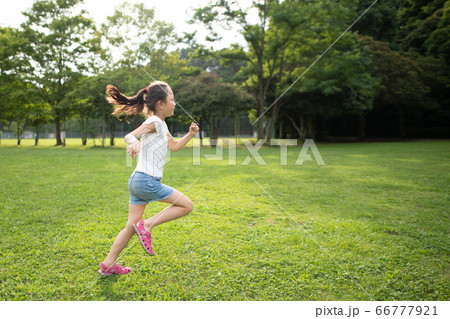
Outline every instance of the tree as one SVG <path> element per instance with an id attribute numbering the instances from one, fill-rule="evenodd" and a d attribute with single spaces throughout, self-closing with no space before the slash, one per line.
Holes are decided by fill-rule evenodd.
<path id="1" fill-rule="evenodd" d="M 358 114 L 363 129 L 364 116 L 371 107 L 371 102 L 376 90 L 376 81 L 370 76 L 369 69 L 370 59 L 364 45 L 357 40 L 356 34 L 350 32 L 342 33 L 355 17 L 356 13 L 344 3 L 330 3 L 322 1 L 299 7 L 296 3 L 282 3 L 281 8 L 273 18 L 266 33 L 268 38 L 268 48 L 279 39 L 283 38 L 283 34 L 290 31 L 289 18 L 294 19 L 292 13 L 296 7 L 307 17 L 284 44 L 271 64 L 265 65 L 265 74 L 271 75 L 275 79 L 268 89 L 267 94 L 268 100 L 274 101 L 272 106 L 267 110 L 268 124 L 266 143 L 269 144 L 281 110 L 284 109 L 283 116 L 289 119 L 301 138 L 307 137 L 314 138 L 315 134 L 315 122 L 318 117 L 325 118 L 338 114 Z M 361 128 L 361 138 L 365 134 Z"/>
<path id="2" fill-rule="evenodd" d="M 25 126 L 27 111 L 26 105 L 33 99 L 32 92 L 29 85 L 26 84 L 25 77 L 30 66 L 30 64 L 23 53 L 27 53 L 28 40 L 20 30 L 12 28 L 6 28 L 0 27 L 0 122 L 3 126 L 10 121 L 14 121 L 13 130 L 17 137 L 17 144 L 20 144 L 21 135 Z"/>
<path id="3" fill-rule="evenodd" d="M 35 146 L 37 146 L 39 142 L 39 136 L 40 130 L 42 125 L 47 123 L 50 119 L 50 114 L 51 110 L 49 104 L 41 100 L 40 92 L 35 88 L 30 90 L 36 91 L 34 95 L 36 99 L 29 104 L 27 106 L 26 120 L 25 121 L 26 125 L 30 127 L 34 127 L 35 141 Z"/>
<path id="4" fill-rule="evenodd" d="M 447 35 L 448 33 L 448 22 L 442 21 L 440 27 L 439 24 L 443 17 L 443 10 L 445 3 L 448 9 L 449 1 L 443 0 L 398 0 L 399 9 L 398 13 L 399 27 L 399 32 L 398 36 L 401 47 L 406 51 L 412 48 L 422 55 L 425 55 L 427 51 L 431 36 L 438 28 L 443 30 L 447 29 Z M 446 40 L 448 43 L 448 38 Z"/>
<path id="5" fill-rule="evenodd" d="M 216 21 L 223 22 L 229 26 L 232 25 L 237 28 L 247 42 L 249 47 L 249 51 L 245 58 L 249 63 L 247 70 L 254 78 L 251 80 L 252 84 L 248 86 L 252 93 L 257 105 L 257 113 L 259 117 L 258 124 L 258 138 L 261 139 L 265 136 L 262 116 L 265 111 L 267 92 L 272 82 L 276 79 L 275 72 L 277 68 L 276 61 L 279 57 L 279 52 L 283 49 L 283 45 L 288 42 L 299 26 L 306 20 L 305 16 L 292 8 L 298 9 L 298 6 L 304 6 L 309 9 L 309 5 L 303 2 L 291 1 L 284 1 L 281 5 L 279 1 L 270 0 L 258 1 L 253 1 L 252 6 L 248 8 L 240 5 L 238 1 L 224 1 L 218 0 L 202 8 L 196 10 L 193 20 L 197 20 L 205 24 L 211 32 L 210 40 L 219 40 L 218 34 L 214 30 L 211 22 Z M 286 21 L 286 31 L 278 37 L 271 39 L 277 41 L 269 41 L 267 32 L 272 17 L 277 17 Z M 254 15 L 258 16 L 258 22 L 251 23 Z M 238 51 L 236 54 L 242 58 L 242 53 Z M 290 8 L 290 14 L 286 14 Z"/>
<path id="6" fill-rule="evenodd" d="M 88 129 L 89 119 L 94 118 L 95 109 L 94 103 L 92 102 L 101 91 L 97 90 L 95 85 L 92 85 L 92 80 L 96 78 L 96 76 L 91 77 L 87 77 L 80 79 L 79 83 L 76 88 L 69 93 L 65 102 L 70 104 L 72 107 L 74 117 L 78 119 L 80 124 L 81 141 L 83 146 L 87 145 L 88 133 Z"/>
<path id="7" fill-rule="evenodd" d="M 429 88 L 429 92 L 425 97 L 427 107 L 423 109 L 423 112 L 420 116 L 423 121 L 423 129 L 430 131 L 434 134 L 427 135 L 427 137 L 448 137 L 450 133 L 448 125 L 450 122 L 450 92 L 448 88 L 450 84 L 449 77 L 449 67 L 444 58 L 437 58 L 433 56 L 425 56 L 417 55 L 412 57 L 418 64 L 421 70 L 420 75 L 421 81 Z"/>
<path id="8" fill-rule="evenodd" d="M 297 87 L 292 87 L 285 95 L 283 101 L 284 105 L 283 117 L 289 120 L 300 139 L 317 137 L 316 121 L 319 125 L 319 134 L 322 139 L 326 136 L 326 127 L 321 126 L 327 119 L 345 116 L 357 116 L 359 128 L 358 136 L 363 140 L 365 136 L 365 117 L 372 107 L 372 101 L 379 88 L 379 81 L 370 75 L 370 52 L 362 41 L 358 41 L 355 34 L 347 33 L 341 39 L 325 57 L 311 68 L 307 75 L 302 79 Z M 298 48 L 298 53 L 291 55 L 300 61 L 304 58 L 306 51 L 302 54 L 303 50 L 313 50 L 315 46 L 308 45 Z M 295 70 L 293 75 L 296 79 L 299 73 L 304 71 L 306 67 Z M 310 39 L 306 40 L 314 41 L 314 37 Z"/>
<path id="9" fill-rule="evenodd" d="M 217 20 L 237 24 L 248 44 L 248 52 L 244 56 L 249 63 L 239 71 L 240 78 L 247 78 L 243 85 L 250 91 L 257 103 L 257 111 L 253 118 L 258 119 L 258 138 L 266 137 L 266 143 L 269 144 L 282 106 L 288 103 L 289 96 L 301 90 L 298 80 L 313 64 L 317 74 L 333 75 L 348 87 L 338 89 L 349 96 L 348 100 L 342 99 L 342 104 L 351 101 L 352 108 L 369 109 L 374 91 L 370 86 L 377 84 L 369 75 L 367 56 L 359 58 L 363 46 L 359 45 L 354 33 L 348 33 L 338 41 L 343 43 L 341 50 L 338 42 L 322 60 L 333 61 L 314 64 L 357 16 L 353 1 L 342 1 L 338 2 L 320 1 L 307 2 L 301 1 L 268 1 L 254 2 L 252 9 L 260 15 L 258 23 L 251 24 L 248 20 L 248 13 L 252 11 L 244 9 L 235 2 L 219 1 L 197 10 L 195 18 L 205 23 Z M 349 72 L 337 72 L 336 63 Z M 325 94 L 330 95 L 333 87 L 322 89 Z M 242 59 L 243 53 L 235 50 L 235 57 Z M 325 87 L 328 83 L 324 78 L 322 83 Z M 335 52 L 334 58 L 330 58 L 331 51 Z M 352 67 L 350 63 L 356 63 L 356 67 Z M 308 129 L 313 134 L 311 124 Z M 223 14 L 216 13 L 219 8 Z M 320 68 L 329 68 L 325 72 Z M 347 76 L 343 82 L 343 73 Z M 265 101 L 272 101 L 269 106 Z M 313 123 L 310 118 L 306 123 Z M 263 124 L 267 118 L 268 125 Z M 348 62 L 343 64 L 342 59 Z M 305 77 L 311 77 L 310 73 Z M 351 54 L 345 52 L 350 50 Z"/>
<path id="10" fill-rule="evenodd" d="M 198 118 L 200 122 L 205 121 L 208 125 L 211 139 L 216 140 L 219 136 L 219 131 L 222 120 L 226 117 L 249 109 L 251 97 L 242 90 L 231 84 L 223 82 L 217 74 L 204 72 L 196 76 L 192 76 L 177 84 L 174 88 L 174 92 L 176 92 L 176 99 L 182 104 L 188 106 L 194 116 Z M 211 146 L 216 146 L 215 142 L 211 141 Z"/>
<path id="11" fill-rule="evenodd" d="M 421 78 L 423 71 L 417 62 L 408 55 L 393 51 L 389 48 L 389 44 L 381 41 L 375 41 L 370 37 L 361 37 L 370 49 L 372 54 L 372 75 L 379 78 L 383 88 L 375 98 L 375 104 L 378 109 L 381 106 L 390 108 L 389 113 L 396 116 L 398 120 L 398 134 L 402 137 L 406 136 L 405 118 L 411 111 L 434 106 L 427 103 L 426 96 L 429 91 L 429 87 L 424 84 Z"/>
<path id="12" fill-rule="evenodd" d="M 228 48 L 221 49 L 216 51 L 211 50 L 202 45 L 191 43 L 190 47 L 180 50 L 180 58 L 187 60 L 189 62 L 189 66 L 201 68 L 204 71 L 217 73 L 225 82 L 242 84 L 245 79 L 238 75 L 239 71 L 244 67 L 247 66 L 247 55 L 240 46 L 233 44 Z"/>
<path id="13" fill-rule="evenodd" d="M 426 55 L 431 55 L 436 57 L 445 59 L 445 61 L 450 61 L 450 1 L 446 1 L 443 9 L 438 10 L 432 15 L 433 20 L 435 16 L 439 18 L 437 22 L 436 29 L 432 31 L 426 41 L 425 39 L 424 45 L 426 48 Z"/>
<path id="14" fill-rule="evenodd" d="M 33 68 L 30 74 L 30 81 L 35 85 L 40 88 L 43 99 L 51 108 L 56 131 L 56 144 L 62 146 L 61 133 L 61 122 L 69 113 L 62 102 L 80 79 L 83 73 L 95 70 L 95 56 L 100 53 L 99 40 L 93 21 L 85 17 L 85 12 L 77 7 L 78 0 L 43 0 L 34 2 L 32 8 L 23 14 L 29 18 L 22 26 L 30 41 L 30 49 L 29 58 L 32 62 Z"/>
<path id="15" fill-rule="evenodd" d="M 102 25 L 103 36 L 107 39 L 111 46 L 120 51 L 120 53 L 117 64 L 121 66 L 134 67 L 148 64 L 155 55 L 165 53 L 171 45 L 175 44 L 177 38 L 174 32 L 174 28 L 173 24 L 163 21 L 155 20 L 155 10 L 152 8 L 146 8 L 144 2 L 132 4 L 125 2 L 117 7 L 113 15 L 107 18 L 108 22 Z"/>
<path id="16" fill-rule="evenodd" d="M 370 10 L 367 11 L 353 27 L 352 31 L 357 32 L 363 35 L 372 36 L 375 40 L 387 42 L 396 44 L 397 36 L 397 32 L 399 21 L 397 12 L 398 8 L 398 0 L 378 0 L 376 4 L 372 6 Z M 358 3 L 357 10 L 358 16 L 362 15 L 366 10 L 375 0 L 359 0 Z"/>
<path id="17" fill-rule="evenodd" d="M 102 119 L 102 147 L 105 146 L 106 131 L 109 130 L 110 134 L 110 145 L 114 146 L 115 143 L 114 138 L 115 126 L 118 120 L 115 116 L 112 116 L 113 107 L 105 100 L 105 89 L 108 84 L 112 83 L 124 89 L 123 81 L 122 79 L 128 77 L 129 71 L 125 69 L 118 69 L 113 72 L 108 72 L 89 77 L 86 77 L 82 79 L 76 89 L 70 93 L 76 116 L 77 116 L 80 122 L 80 127 L 82 134 L 82 144 L 86 146 L 88 135 L 88 129 L 89 120 L 94 119 Z"/>

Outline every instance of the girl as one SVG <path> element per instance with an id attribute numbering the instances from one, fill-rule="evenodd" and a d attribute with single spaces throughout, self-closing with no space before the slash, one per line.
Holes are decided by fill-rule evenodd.
<path id="1" fill-rule="evenodd" d="M 160 81 L 154 81 L 146 88 L 142 89 L 133 97 L 125 97 L 115 86 L 107 85 L 106 92 L 108 102 L 116 106 L 113 114 L 119 115 L 124 113 L 128 116 L 143 113 L 147 118 L 141 126 L 125 136 L 125 141 L 128 145 L 127 152 L 133 157 L 139 154 L 138 163 L 128 182 L 130 195 L 128 220 L 126 226 L 117 236 L 106 259 L 100 265 L 99 274 L 103 276 L 127 274 L 131 272 L 130 267 L 123 267 L 115 261 L 135 232 L 145 251 L 151 256 L 155 254 L 152 248 L 152 241 L 151 232 L 153 228 L 161 224 L 189 214 L 193 208 L 192 202 L 180 192 L 160 182 L 162 177 L 167 147 L 174 152 L 182 148 L 199 130 L 197 124 L 192 123 L 188 132 L 184 137 L 177 141 L 171 135 L 164 120 L 174 114 L 175 104 L 173 92 L 167 83 Z M 147 203 L 157 201 L 172 204 L 172 205 L 155 215 L 145 220 L 141 220 Z"/>

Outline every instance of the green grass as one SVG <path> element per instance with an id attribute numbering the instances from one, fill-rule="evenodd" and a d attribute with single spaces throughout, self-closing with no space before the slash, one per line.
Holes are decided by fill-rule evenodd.
<path id="1" fill-rule="evenodd" d="M 259 151 L 268 166 L 258 166 L 253 159 L 249 166 L 228 166 L 227 149 L 223 161 L 203 161 L 200 166 L 192 166 L 192 149 L 186 148 L 173 154 L 166 167 L 163 182 L 185 193 L 194 203 L 194 211 L 186 217 L 157 227 L 153 233 L 156 256 L 148 257 L 134 236 L 118 262 L 134 269 L 128 276 L 98 279 L 98 265 L 106 255 L 116 235 L 126 223 L 128 204 L 127 182 L 133 168 L 127 167 L 124 148 L 77 147 L 79 140 L 65 148 L 53 147 L 54 140 L 46 146 L 14 146 L 14 141 L 2 140 L 0 147 L 0 190 L 2 201 L 0 208 L 0 300 L 371 300 L 449 300 L 449 246 L 449 223 L 450 141 L 429 141 L 394 143 L 319 144 L 318 148 L 326 163 L 325 167 L 307 161 L 301 166 L 293 165 L 301 148 L 289 148 L 288 166 L 279 166 L 279 148 L 264 148 Z M 148 205 L 144 216 L 150 216 L 166 206 L 160 202 Z M 250 153 L 241 147 L 237 152 L 238 164 Z M 213 154 L 213 149 L 202 149 L 203 154 Z M 256 181 L 269 193 L 272 199 L 257 185 Z"/>

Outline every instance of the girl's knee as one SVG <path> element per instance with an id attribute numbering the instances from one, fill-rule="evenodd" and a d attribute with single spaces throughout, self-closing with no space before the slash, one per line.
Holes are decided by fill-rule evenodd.
<path id="1" fill-rule="evenodd" d="M 126 226 L 125 227 L 126 230 L 130 232 L 134 232 L 133 224 L 135 223 L 132 222 L 127 222 Z"/>
<path id="2" fill-rule="evenodd" d="M 189 214 L 193 209 L 193 204 L 191 200 L 187 199 L 187 201 L 185 205 L 184 205 L 186 212 L 186 214 Z"/>

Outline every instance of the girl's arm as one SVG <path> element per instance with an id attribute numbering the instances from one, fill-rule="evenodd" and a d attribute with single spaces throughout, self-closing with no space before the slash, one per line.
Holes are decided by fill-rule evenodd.
<path id="1" fill-rule="evenodd" d="M 127 148 L 127 152 L 130 156 L 134 157 L 138 154 L 140 150 L 141 144 L 139 140 L 140 137 L 147 133 L 152 133 L 156 132 L 156 129 L 154 123 L 149 123 L 151 124 L 143 124 L 135 130 L 124 137 L 125 142 L 129 145 Z"/>
<path id="2" fill-rule="evenodd" d="M 126 143 L 130 145 L 137 141 L 135 141 L 135 139 L 137 140 L 145 134 L 148 133 L 152 133 L 156 132 L 156 129 L 154 123 L 149 123 L 151 124 L 143 124 L 139 127 L 124 137 Z"/>
<path id="3" fill-rule="evenodd" d="M 189 131 L 185 136 L 180 139 L 176 141 L 170 133 L 168 133 L 168 145 L 170 150 L 174 152 L 175 152 L 184 147 L 189 140 L 195 136 L 195 135 L 199 130 L 198 124 L 192 123 L 189 129 Z"/>

